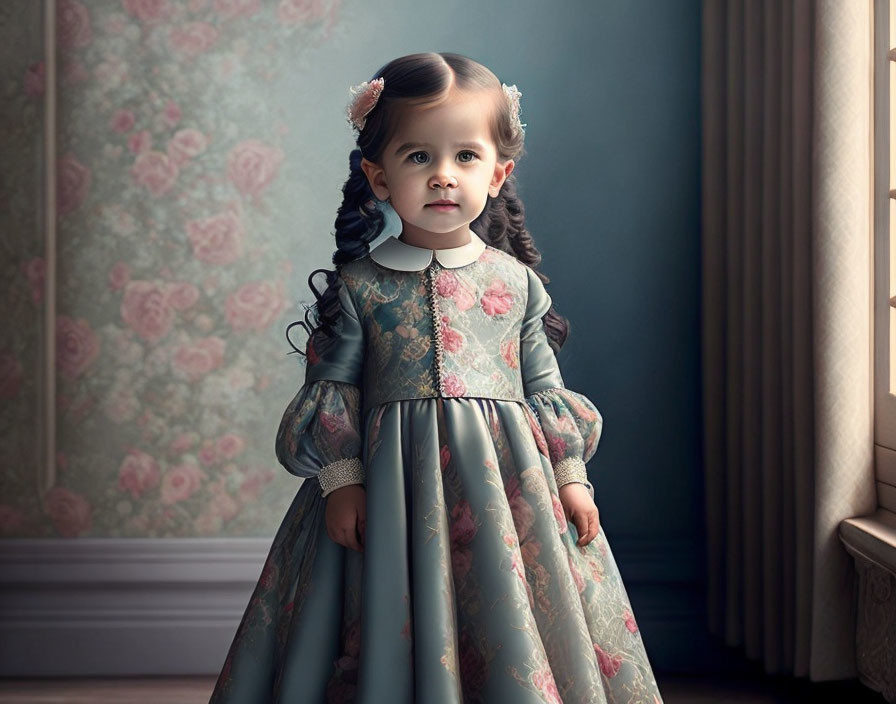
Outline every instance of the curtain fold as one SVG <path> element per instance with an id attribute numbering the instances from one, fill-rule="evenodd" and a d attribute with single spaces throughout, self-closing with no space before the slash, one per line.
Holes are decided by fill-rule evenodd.
<path id="1" fill-rule="evenodd" d="M 742 646 L 748 659 L 761 660 L 768 673 L 786 671 L 818 681 L 855 676 L 853 563 L 836 536 L 842 519 L 873 511 L 876 501 L 872 456 L 871 320 L 872 206 L 872 0 L 844 3 L 833 0 L 703 0 L 703 153 L 703 300 L 704 438 L 708 570 L 707 601 L 709 629 L 731 646 Z"/>

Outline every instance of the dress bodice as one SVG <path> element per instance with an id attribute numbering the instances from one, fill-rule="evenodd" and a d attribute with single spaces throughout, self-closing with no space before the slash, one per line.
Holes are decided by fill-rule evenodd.
<path id="1" fill-rule="evenodd" d="M 522 401 L 534 391 L 564 386 L 552 352 L 544 336 L 541 319 L 552 303 L 536 273 L 511 255 L 476 240 L 457 250 L 424 250 L 392 239 L 387 246 L 342 266 L 340 297 L 344 314 L 337 344 L 345 348 L 345 355 L 327 354 L 328 359 L 338 358 L 343 379 L 361 386 L 364 412 L 383 403 L 406 399 L 438 397 L 480 397 Z M 333 378 L 334 370 L 314 363 L 313 349 L 305 379 Z M 533 329 L 527 336 L 523 329 L 527 321 Z M 448 251 L 452 256 L 437 256 Z"/>

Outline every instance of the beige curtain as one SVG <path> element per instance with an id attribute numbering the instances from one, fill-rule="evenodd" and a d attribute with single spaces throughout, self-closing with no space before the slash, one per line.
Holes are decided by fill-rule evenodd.
<path id="1" fill-rule="evenodd" d="M 873 511 L 876 502 L 872 458 L 871 318 L 872 314 L 872 0 L 703 0 L 703 109 L 703 333 L 709 629 L 728 645 L 742 647 L 748 659 L 761 660 L 767 672 L 788 672 L 817 681 L 854 677 L 854 582 L 852 562 L 836 535 L 841 519 Z"/>

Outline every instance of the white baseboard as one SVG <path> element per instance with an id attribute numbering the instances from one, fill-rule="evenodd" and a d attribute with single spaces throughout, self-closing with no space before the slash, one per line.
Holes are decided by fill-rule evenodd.
<path id="1" fill-rule="evenodd" d="M 218 673 L 269 550 L 272 538 L 216 539 L 158 539 L 0 540 L 0 677 L 63 676 L 188 675 Z M 695 613 L 679 604 L 665 604 L 663 596 L 685 589 L 697 579 L 697 557 L 689 540 L 663 542 L 611 540 L 612 549 L 631 593 L 642 632 L 650 632 L 650 623 L 658 620 L 659 633 L 691 628 Z M 634 597 L 642 591 L 659 594 L 641 613 Z M 666 650 L 656 643 L 657 652 Z"/>

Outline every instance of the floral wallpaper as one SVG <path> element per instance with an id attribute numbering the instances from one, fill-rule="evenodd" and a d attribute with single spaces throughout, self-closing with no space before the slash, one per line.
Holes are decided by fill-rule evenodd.
<path id="1" fill-rule="evenodd" d="M 43 106 L 45 82 L 42 2 L 4 0 L 0 7 L 5 135 L 5 162 L 0 179 L 0 225 L 3 229 L 4 335 L 0 342 L 0 456 L 0 534 L 4 537 L 161 537 L 270 535 L 300 485 L 277 462 L 272 448 L 280 415 L 303 380 L 304 368 L 283 337 L 286 325 L 304 315 L 305 279 L 313 268 L 328 265 L 334 244 L 318 234 L 314 260 L 302 258 L 295 214 L 308 199 L 302 154 L 286 142 L 294 136 L 287 99 L 281 82 L 293 72 L 311 71 L 306 55 L 337 41 L 346 8 L 341 0 L 57 0 L 57 154 L 56 477 L 50 488 L 42 486 L 44 433 L 42 413 L 44 346 Z M 339 174 L 345 180 L 349 147 L 339 148 Z M 332 223 L 337 200 L 323 221 Z"/>

